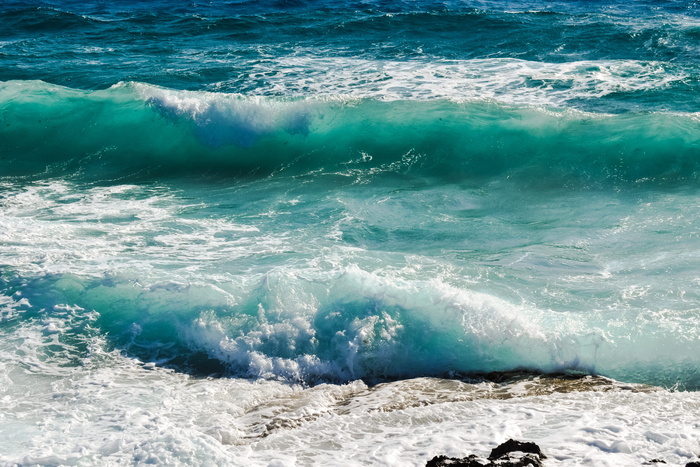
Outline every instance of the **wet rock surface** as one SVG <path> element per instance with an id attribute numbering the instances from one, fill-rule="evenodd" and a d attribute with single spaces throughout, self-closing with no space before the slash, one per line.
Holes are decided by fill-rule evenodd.
<path id="1" fill-rule="evenodd" d="M 545 459 L 546 457 L 541 451 L 541 449 L 534 442 L 521 442 L 510 439 L 493 449 L 488 458 L 490 460 L 496 460 L 513 452 L 518 452 L 534 454 L 541 459 Z"/>
<path id="2" fill-rule="evenodd" d="M 457 467 L 525 467 L 529 466 L 536 467 L 544 467 L 542 460 L 547 458 L 535 443 L 529 442 L 522 442 L 511 439 L 493 449 L 487 460 L 475 455 L 470 455 L 464 458 L 452 458 L 445 456 L 436 456 L 427 462 L 426 467 L 442 467 L 446 466 Z"/>

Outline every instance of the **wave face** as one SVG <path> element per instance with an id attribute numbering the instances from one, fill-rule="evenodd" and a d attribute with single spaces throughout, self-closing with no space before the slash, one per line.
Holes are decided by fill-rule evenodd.
<path id="1" fill-rule="evenodd" d="M 596 114 L 500 104 L 483 100 L 462 102 L 447 100 L 387 100 L 341 97 L 286 99 L 174 90 L 137 83 L 120 84 L 103 91 L 79 91 L 36 82 L 12 81 L 0 86 L 0 152 L 3 156 L 0 166 L 5 174 L 19 176 L 70 175 L 94 180 L 119 176 L 154 177 L 169 175 L 267 175 L 281 171 L 298 175 L 312 171 L 331 172 L 360 179 L 382 173 L 465 181 L 500 177 L 518 179 L 521 183 L 560 186 L 662 185 L 697 182 L 700 160 L 698 118 L 696 114 L 636 113 L 618 115 Z"/>

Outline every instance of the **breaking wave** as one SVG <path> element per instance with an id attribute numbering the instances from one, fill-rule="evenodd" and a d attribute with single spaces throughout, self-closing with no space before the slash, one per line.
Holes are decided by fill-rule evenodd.
<path id="1" fill-rule="evenodd" d="M 139 83 L 123 83 L 101 91 L 73 90 L 36 81 L 11 81 L 0 85 L 0 166 L 5 175 L 30 176 L 49 173 L 97 179 L 128 175 L 151 177 L 167 175 L 267 175 L 283 170 L 294 175 L 311 171 L 346 173 L 364 171 L 458 180 L 505 177 L 532 183 L 593 186 L 615 184 L 671 184 L 697 181 L 700 171 L 698 115 L 652 112 L 613 115 L 502 104 L 487 100 L 456 101 L 447 99 L 389 100 L 336 96 L 290 99 L 167 89 Z"/>

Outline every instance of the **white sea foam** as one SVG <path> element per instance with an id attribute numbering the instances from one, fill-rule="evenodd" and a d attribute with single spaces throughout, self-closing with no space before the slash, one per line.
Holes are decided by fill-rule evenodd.
<path id="1" fill-rule="evenodd" d="M 185 268 L 198 258 L 204 265 L 212 253 L 219 259 L 233 260 L 259 252 L 260 248 L 278 251 L 282 246 L 274 236 L 261 238 L 255 235 L 258 230 L 254 225 L 221 220 L 179 218 L 179 213 L 187 209 L 197 210 L 198 203 L 180 203 L 167 188 L 153 188 L 124 185 L 91 188 L 80 192 L 65 182 L 54 181 L 25 186 L 14 192 L 6 191 L 4 201 L 0 207 L 0 253 L 7 264 L 24 273 L 42 273 L 54 274 L 70 272 L 98 277 L 108 271 L 153 271 L 151 264 L 169 264 Z"/>
<path id="2" fill-rule="evenodd" d="M 278 102 L 257 97 L 243 99 L 241 95 L 184 91 L 177 91 L 139 83 L 130 83 L 139 96 L 155 109 L 170 118 L 185 117 L 194 122 L 196 132 L 200 140 L 213 147 L 231 144 L 243 147 L 250 147 L 262 136 L 269 135 L 282 130 L 290 134 L 308 134 L 311 118 L 308 107 L 304 102 L 290 103 Z M 117 88 L 125 85 L 120 83 Z"/>
<path id="3" fill-rule="evenodd" d="M 656 458 L 678 466 L 700 456 L 697 440 L 700 433 L 695 414 L 700 407 L 699 393 L 668 392 L 664 390 L 638 391 L 634 387 L 604 382 L 598 389 L 540 395 L 490 383 L 470 384 L 453 381 L 424 379 L 408 380 L 370 388 L 358 381 L 343 385 L 322 385 L 308 389 L 272 381 L 250 381 L 235 379 L 196 379 L 110 354 L 94 355 L 101 364 L 69 368 L 63 376 L 48 376 L 39 371 L 18 371 L 12 351 L 4 347 L 0 353 L 1 371 L 15 382 L 0 393 L 0 463 L 11 465 L 87 464 L 114 465 L 141 463 L 184 465 L 207 463 L 254 466 L 316 464 L 420 466 L 435 455 L 462 457 L 473 453 L 486 458 L 492 448 L 509 438 L 536 442 L 548 457 L 546 465 L 636 466 Z"/>
<path id="4" fill-rule="evenodd" d="M 282 128 L 292 134 L 308 132 L 312 108 L 300 101 L 293 104 L 264 100 L 259 97 L 306 98 L 348 100 L 368 98 L 383 100 L 420 100 L 445 99 L 460 102 L 488 100 L 510 105 L 527 105 L 552 107 L 577 107 L 577 103 L 622 93 L 658 91 L 685 82 L 692 77 L 692 70 L 664 61 L 616 60 L 583 60 L 558 63 L 531 61 L 514 58 L 485 58 L 465 60 L 372 60 L 356 58 L 318 56 L 310 55 L 293 55 L 276 58 L 274 64 L 275 73 L 269 73 L 270 64 L 265 62 L 250 63 L 248 79 L 255 82 L 255 94 L 245 96 L 223 92 L 241 86 L 223 82 L 213 84 L 210 89 L 215 92 L 170 90 L 142 83 L 118 83 L 115 88 L 132 87 L 140 97 L 164 113 L 174 116 L 187 116 L 206 129 L 213 145 L 234 142 L 245 146 L 258 137 Z M 211 126 L 217 121 L 227 122 L 227 131 Z M 240 128 L 239 132 L 231 132 L 230 127 Z"/>
<path id="5" fill-rule="evenodd" d="M 419 59 L 403 61 L 375 60 L 333 57 L 311 57 L 307 56 L 285 56 L 275 60 L 275 76 L 269 76 L 267 63 L 255 64 L 249 78 L 260 80 L 264 83 L 256 87 L 256 92 L 263 95 L 294 96 L 351 96 L 357 98 L 375 98 L 389 100 L 406 99 L 419 100 L 440 98 L 462 101 L 489 99 L 509 104 L 542 105 L 562 105 L 578 99 L 595 99 L 614 93 L 659 90 L 688 78 L 687 72 L 671 64 L 662 62 L 626 60 L 577 61 L 561 63 L 536 62 L 511 58 L 424 61 Z M 226 87 L 226 83 L 219 83 L 218 87 Z"/>

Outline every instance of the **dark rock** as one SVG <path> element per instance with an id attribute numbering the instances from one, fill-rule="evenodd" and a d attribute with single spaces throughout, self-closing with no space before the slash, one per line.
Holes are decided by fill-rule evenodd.
<path id="1" fill-rule="evenodd" d="M 641 465 L 652 465 L 657 463 L 661 463 L 666 464 L 666 463 L 664 460 L 660 459 L 652 459 L 652 460 L 645 462 Z"/>
<path id="2" fill-rule="evenodd" d="M 502 467 L 544 467 L 544 465 L 539 457 L 534 454 L 526 454 L 521 457 L 512 457 L 507 455 L 496 460 L 491 461 L 485 466 Z"/>
<path id="3" fill-rule="evenodd" d="M 488 460 L 480 458 L 474 454 L 464 458 L 450 458 L 444 455 L 435 457 L 427 462 L 426 467 L 537 467 L 544 467 L 541 460 L 547 458 L 535 443 L 527 442 L 521 442 L 510 439 L 506 442 L 493 449 Z"/>
<path id="4" fill-rule="evenodd" d="M 465 458 L 448 458 L 447 456 L 441 455 L 442 456 L 437 456 L 430 460 L 426 463 L 426 467 L 444 467 L 448 466 L 453 467 L 484 467 L 484 464 L 478 462 L 478 456 L 472 455 Z"/>
<path id="5" fill-rule="evenodd" d="M 521 442 L 511 439 L 508 440 L 492 450 L 488 458 L 490 460 L 498 459 L 512 452 L 519 452 L 535 454 L 541 459 L 546 459 L 546 457 L 535 443 L 531 442 Z"/>
<path id="6" fill-rule="evenodd" d="M 693 461 L 686 464 L 686 467 L 700 467 L 700 462 Z"/>

